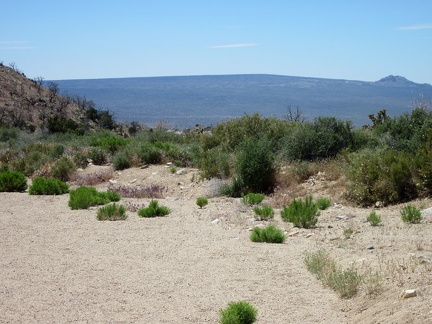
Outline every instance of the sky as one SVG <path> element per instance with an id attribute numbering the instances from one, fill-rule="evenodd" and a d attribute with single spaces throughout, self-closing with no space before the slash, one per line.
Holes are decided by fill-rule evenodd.
<path id="1" fill-rule="evenodd" d="M 0 26 L 0 63 L 14 66 L 31 78 L 41 77 L 48 80 L 194 75 L 251 74 L 271 74 L 352 80 L 375 81 L 389 75 L 400 75 L 418 83 L 432 83 L 432 0 L 426 0 L 259 0 L 89 0 L 2 0 Z"/>

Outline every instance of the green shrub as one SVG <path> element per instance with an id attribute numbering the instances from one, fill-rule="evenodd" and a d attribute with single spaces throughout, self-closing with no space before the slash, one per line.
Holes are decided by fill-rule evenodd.
<path id="1" fill-rule="evenodd" d="M 239 302 L 233 302 L 229 303 L 227 307 L 220 311 L 220 324 L 250 324 L 255 322 L 258 312 L 256 308 L 249 303 L 245 301 L 241 301 Z"/>
<path id="2" fill-rule="evenodd" d="M 207 205 L 208 203 L 208 199 L 204 197 L 198 197 L 196 200 L 196 204 L 201 208 Z"/>
<path id="3" fill-rule="evenodd" d="M 107 163 L 108 159 L 106 151 L 101 148 L 97 147 L 93 148 L 89 151 L 89 157 L 94 165 L 102 165 L 106 163 Z"/>
<path id="4" fill-rule="evenodd" d="M 97 214 L 97 219 L 101 221 L 106 220 L 114 221 L 119 220 L 123 220 L 127 219 L 126 210 L 126 209 L 123 205 L 119 205 L 119 206 L 114 203 L 115 204 L 110 204 L 106 206 L 99 208 Z"/>
<path id="5" fill-rule="evenodd" d="M 261 203 L 265 197 L 265 195 L 264 194 L 256 193 L 249 193 L 245 195 L 243 195 L 242 199 L 244 204 L 249 205 L 256 205 Z"/>
<path id="6" fill-rule="evenodd" d="M 164 216 L 169 214 L 170 213 L 170 209 L 164 206 L 159 206 L 158 201 L 156 200 L 152 200 L 147 208 L 142 208 L 138 210 L 138 215 L 142 217 L 151 217 Z"/>
<path id="7" fill-rule="evenodd" d="M 76 171 L 76 166 L 74 162 L 69 158 L 64 156 L 55 162 L 52 168 L 51 173 L 52 171 L 52 176 L 63 181 L 67 181 L 69 180 L 72 173 Z"/>
<path id="8" fill-rule="evenodd" d="M 29 189 L 29 195 L 59 195 L 63 194 L 68 193 L 69 189 L 68 184 L 58 179 L 50 178 L 38 177 L 33 180 L 31 185 Z"/>
<path id="9" fill-rule="evenodd" d="M 149 143 L 145 143 L 140 146 L 139 146 L 137 154 L 141 163 L 148 164 L 157 164 L 162 162 L 162 155 L 159 149 L 153 145 Z"/>
<path id="10" fill-rule="evenodd" d="M 99 192 L 93 187 L 80 186 L 77 189 L 69 191 L 70 197 L 68 205 L 72 209 L 86 209 L 92 206 L 101 205 L 106 204 L 112 201 L 119 201 L 121 197 L 117 192 L 108 191 L 106 192 Z"/>
<path id="11" fill-rule="evenodd" d="M 380 224 L 381 222 L 381 217 L 374 211 L 373 210 L 367 218 L 367 220 L 371 225 L 372 226 L 376 226 Z"/>
<path id="12" fill-rule="evenodd" d="M 5 172 L 0 172 L 0 192 L 24 192 L 27 188 L 27 180 L 24 174 L 20 172 L 16 171 L 3 171 Z"/>
<path id="13" fill-rule="evenodd" d="M 422 218 L 421 210 L 411 205 L 406 205 L 408 206 L 404 206 L 401 210 L 401 217 L 404 222 L 409 223 L 415 224 L 421 222 Z"/>
<path id="14" fill-rule="evenodd" d="M 407 153 L 389 149 L 384 151 L 380 150 L 374 151 L 364 151 L 351 155 L 347 174 L 348 180 L 347 192 L 349 197 L 362 206 L 368 206 L 380 201 L 386 204 L 398 203 L 412 199 L 417 197 L 417 191 L 414 179 L 414 157 Z"/>
<path id="15" fill-rule="evenodd" d="M 315 203 L 317 206 L 319 210 L 324 210 L 331 206 L 331 200 L 328 198 L 323 197 L 318 199 L 317 199 Z"/>
<path id="16" fill-rule="evenodd" d="M 226 153 L 220 147 L 216 147 L 201 152 L 199 161 L 199 165 L 201 173 L 201 177 L 205 179 L 216 178 L 226 178 L 231 175 L 230 154 Z"/>
<path id="17" fill-rule="evenodd" d="M 309 228 L 317 224 L 319 212 L 318 208 L 316 204 L 312 202 L 312 196 L 310 195 L 306 197 L 304 203 L 301 199 L 297 200 L 295 198 L 288 207 L 284 207 L 281 212 L 281 216 L 284 221 L 293 222 L 294 226 L 304 228 Z"/>
<path id="18" fill-rule="evenodd" d="M 251 241 L 255 242 L 276 243 L 282 243 L 285 241 L 286 237 L 284 231 L 280 229 L 277 229 L 273 224 L 269 224 L 268 226 L 264 228 L 254 227 L 254 228 L 250 236 Z"/>
<path id="19" fill-rule="evenodd" d="M 362 277 L 357 271 L 353 269 L 349 269 L 343 270 L 338 269 L 335 271 L 329 273 L 326 280 L 326 284 L 331 288 L 337 292 L 341 298 L 352 298 L 357 294 L 359 287 L 362 282 Z"/>
<path id="20" fill-rule="evenodd" d="M 127 151 L 122 151 L 118 153 L 113 157 L 113 165 L 115 170 L 123 170 L 131 167 L 131 164 L 130 157 Z"/>
<path id="21" fill-rule="evenodd" d="M 95 136 L 91 142 L 91 145 L 95 147 L 100 147 L 105 150 L 109 152 L 110 154 L 114 154 L 124 147 L 128 144 L 128 140 L 122 137 L 111 134 L 113 133 L 105 132 L 101 132 Z"/>
<path id="22" fill-rule="evenodd" d="M 274 211 L 272 207 L 270 206 L 257 206 L 253 209 L 255 213 L 255 214 L 260 217 L 261 220 L 265 220 L 272 219 L 274 216 Z"/>
<path id="23" fill-rule="evenodd" d="M 242 186 L 242 192 L 270 192 L 274 186 L 274 178 L 275 172 L 274 157 L 270 141 L 263 139 L 250 138 L 246 140 L 239 146 L 239 150 L 237 154 L 237 161 L 235 167 L 236 173 Z"/>

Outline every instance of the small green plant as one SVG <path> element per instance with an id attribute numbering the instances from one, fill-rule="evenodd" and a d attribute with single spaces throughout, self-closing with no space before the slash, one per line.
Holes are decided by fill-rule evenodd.
<path id="1" fill-rule="evenodd" d="M 272 207 L 270 206 L 264 205 L 266 206 L 256 206 L 254 209 L 255 214 L 260 217 L 261 220 L 265 220 L 272 219 L 274 216 L 274 211 Z"/>
<path id="2" fill-rule="evenodd" d="M 239 302 L 233 302 L 229 303 L 225 309 L 220 309 L 220 324 L 250 324 L 255 323 L 258 312 L 256 308 L 249 303 L 245 301 L 241 301 Z"/>
<path id="3" fill-rule="evenodd" d="M 68 184 L 62 181 L 57 179 L 51 178 L 38 177 L 33 180 L 32 184 L 29 189 L 29 195 L 59 195 L 63 194 L 68 193 L 69 189 Z"/>
<path id="4" fill-rule="evenodd" d="M 312 273 L 316 275 L 319 280 L 324 281 L 328 274 L 332 272 L 336 271 L 336 262 L 333 260 L 328 252 L 322 249 L 312 252 L 305 252 L 304 263 L 307 269 Z"/>
<path id="5" fill-rule="evenodd" d="M 371 226 L 378 226 L 381 222 L 381 217 L 374 211 L 373 210 L 367 218 L 367 222 L 369 222 Z"/>
<path id="6" fill-rule="evenodd" d="M 255 205 L 260 204 L 263 200 L 265 196 L 264 194 L 258 193 L 248 193 L 242 197 L 243 203 L 247 205 Z"/>
<path id="7" fill-rule="evenodd" d="M 114 221 L 119 220 L 123 220 L 127 219 L 126 210 L 126 208 L 122 205 L 118 205 L 114 204 L 110 204 L 106 206 L 104 206 L 98 209 L 97 215 L 97 219 L 101 221 L 106 220 Z"/>
<path id="8" fill-rule="evenodd" d="M 350 239 L 355 230 L 354 231 L 354 226 L 353 224 L 349 224 L 348 226 L 343 228 L 343 235 L 345 239 Z"/>
<path id="9" fill-rule="evenodd" d="M 27 181 L 25 176 L 23 173 L 16 171 L 3 171 L 5 172 L 0 172 L 0 192 L 24 192 L 27 188 Z"/>
<path id="10" fill-rule="evenodd" d="M 121 197 L 117 192 L 110 191 L 104 192 L 99 192 L 93 187 L 80 186 L 77 189 L 69 191 L 70 197 L 68 204 L 70 208 L 74 210 L 79 209 L 86 209 L 91 206 L 102 205 L 112 202 L 119 201 Z"/>
<path id="11" fill-rule="evenodd" d="M 413 224 L 420 223 L 422 219 L 421 210 L 412 205 L 408 205 L 404 207 L 403 207 L 401 211 L 401 217 L 404 222 Z"/>
<path id="12" fill-rule="evenodd" d="M 319 210 L 324 210 L 331 206 L 331 200 L 328 198 L 323 197 L 318 199 L 317 199 L 315 203 L 317 206 Z"/>
<path id="13" fill-rule="evenodd" d="M 177 171 L 176 167 L 174 166 L 173 165 L 170 169 L 170 172 L 173 174 L 175 174 Z"/>
<path id="14" fill-rule="evenodd" d="M 310 195 L 306 197 L 304 203 L 301 199 L 297 200 L 295 198 L 288 207 L 284 207 L 281 212 L 281 216 L 284 221 L 293 222 L 294 226 L 304 228 L 309 228 L 315 226 L 318 220 L 319 211 L 317 205 L 312 202 L 312 196 Z"/>
<path id="15" fill-rule="evenodd" d="M 171 210 L 167 207 L 163 206 L 159 206 L 159 204 L 157 200 L 152 200 L 147 208 L 142 208 L 138 210 L 138 215 L 142 217 L 148 217 L 165 216 L 169 214 Z"/>
<path id="16" fill-rule="evenodd" d="M 286 236 L 283 230 L 279 229 L 276 228 L 273 224 L 269 224 L 268 226 L 264 228 L 254 227 L 254 228 L 250 236 L 251 241 L 255 242 L 276 243 L 282 243 L 286 240 Z"/>
<path id="17" fill-rule="evenodd" d="M 196 200 L 196 204 L 201 208 L 202 208 L 208 204 L 208 199 L 204 197 L 198 197 Z"/>

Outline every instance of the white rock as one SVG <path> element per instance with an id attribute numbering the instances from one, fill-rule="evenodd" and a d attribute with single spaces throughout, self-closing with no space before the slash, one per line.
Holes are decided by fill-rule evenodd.
<path id="1" fill-rule="evenodd" d="M 132 179 L 134 180 L 130 181 L 130 183 L 134 183 L 138 180 L 136 179 Z"/>
<path id="2" fill-rule="evenodd" d="M 186 170 L 182 169 L 178 170 L 176 173 L 177 175 L 181 175 L 186 174 Z"/>
<path id="3" fill-rule="evenodd" d="M 219 219 L 215 219 L 210 223 L 215 224 L 217 224 L 221 222 L 221 220 Z"/>
<path id="4" fill-rule="evenodd" d="M 115 180 L 110 179 L 109 182 L 111 184 L 115 184 L 118 182 Z"/>
<path id="5" fill-rule="evenodd" d="M 425 209 L 421 211 L 422 216 L 424 217 L 432 215 L 432 207 Z"/>
<path id="6" fill-rule="evenodd" d="M 400 299 L 405 299 L 417 296 L 417 293 L 415 289 L 410 289 L 412 290 L 403 290 L 400 295 Z"/>

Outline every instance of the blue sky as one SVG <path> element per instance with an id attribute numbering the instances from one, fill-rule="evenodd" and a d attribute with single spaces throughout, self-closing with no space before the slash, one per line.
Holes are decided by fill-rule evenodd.
<path id="1" fill-rule="evenodd" d="M 46 79 L 75 79 L 182 75 L 247 74 L 258 73 L 374 81 L 390 74 L 401 75 L 417 83 L 432 83 L 432 1 L 362 0 L 327 1 L 323 0 L 217 0 L 213 1 L 197 0 L 124 0 L 120 1 L 100 0 L 2 0 L 0 27 L 0 61 L 7 65 L 12 62 L 30 78 L 39 77 Z"/>

